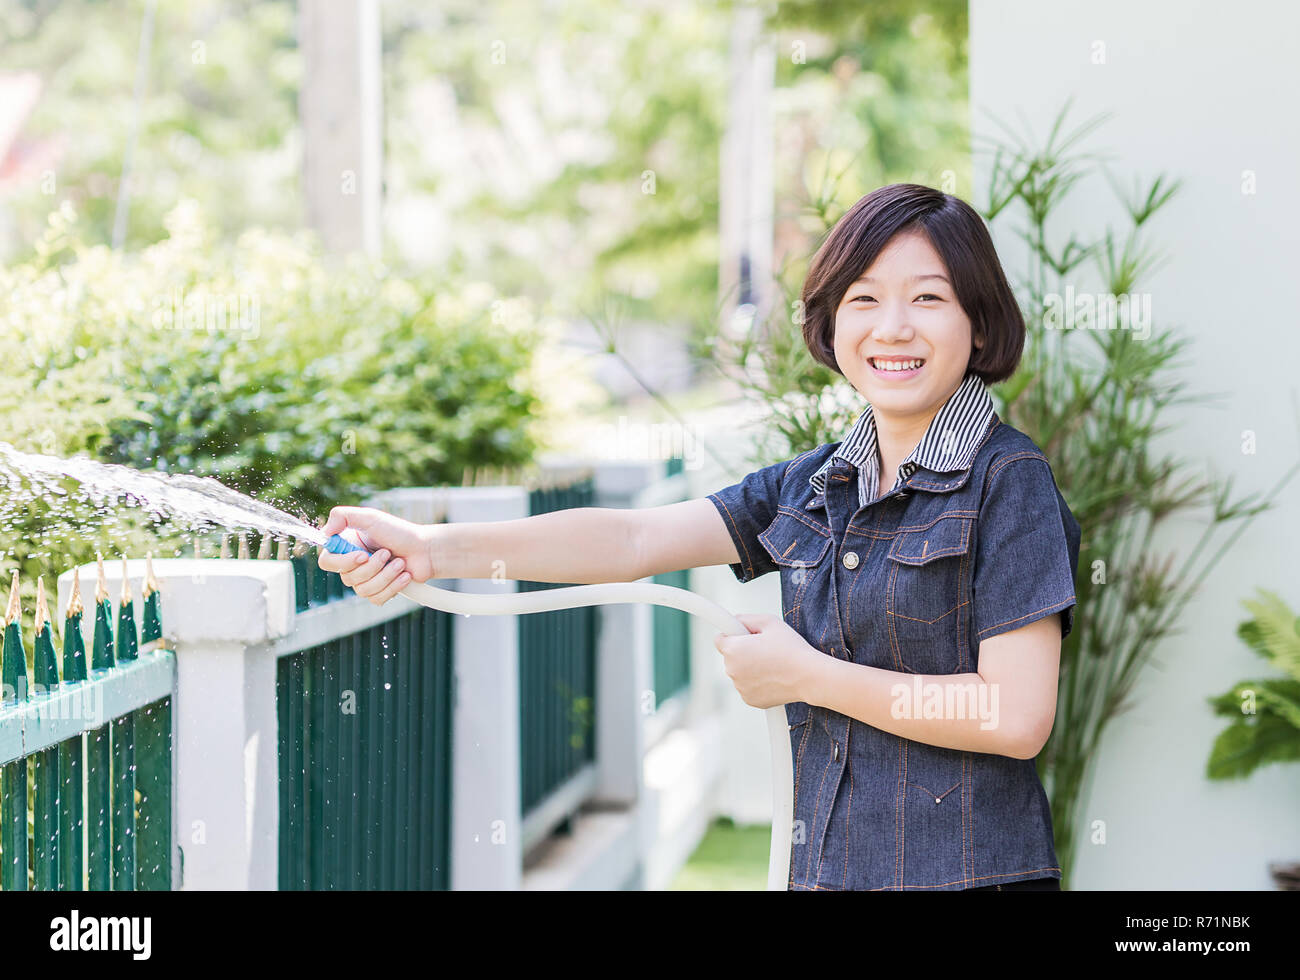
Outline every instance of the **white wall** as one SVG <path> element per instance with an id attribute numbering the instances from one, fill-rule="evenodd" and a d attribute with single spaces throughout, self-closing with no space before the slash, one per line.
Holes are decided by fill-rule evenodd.
<path id="1" fill-rule="evenodd" d="M 1237 492 L 1267 490 L 1300 455 L 1300 324 L 1293 293 L 1300 253 L 1300 183 L 1296 179 L 1300 142 L 1293 97 L 1300 78 L 1300 4 L 1249 0 L 1227 5 L 1198 0 L 1133 3 L 1117 0 L 971 0 L 971 123 L 976 142 L 999 133 L 988 113 L 1014 123 L 1022 116 L 1042 135 L 1068 96 L 1075 96 L 1067 125 L 1107 110 L 1115 114 L 1085 145 L 1115 154 L 1108 164 L 1124 186 L 1162 172 L 1184 179 L 1183 189 L 1152 226 L 1152 243 L 1167 252 L 1168 262 L 1149 282 L 1154 322 L 1192 338 L 1185 377 L 1195 391 L 1223 393 L 1220 403 L 1172 412 L 1166 448 L 1235 481 Z M 1265 867 L 1271 859 L 1300 859 L 1300 765 L 1271 766 L 1243 782 L 1211 783 L 1202 775 L 1212 742 L 1224 725 L 1212 716 L 1204 700 L 1240 680 L 1272 672 L 1235 637 L 1235 626 L 1246 614 L 1239 601 L 1264 585 L 1300 611 L 1300 580 L 1294 565 L 1300 549 L 1300 487 L 1290 483 L 1278 508 L 1247 528 L 1189 606 L 1179 635 L 1161 644 L 1133 693 L 1134 708 L 1109 726 L 1086 815 L 1106 823 L 1105 845 L 1081 844 L 1074 884 L 1079 889 L 1252 889 L 1273 887 Z M 1114 199 L 1103 179 L 1066 214 L 1061 230 L 1091 236 L 1109 219 L 1118 229 L 1123 214 L 1100 204 Z M 994 234 L 1009 272 L 1019 268 L 1011 225 Z M 1185 520 L 1163 542 L 1186 550 L 1203 525 Z M 976 203 L 986 199 L 987 158 L 976 156 Z M 1243 170 L 1256 174 L 1257 193 L 1242 194 Z M 1256 454 L 1242 454 L 1243 431 L 1255 432 Z M 1105 42 L 1105 64 L 1093 64 L 1094 43 Z"/>

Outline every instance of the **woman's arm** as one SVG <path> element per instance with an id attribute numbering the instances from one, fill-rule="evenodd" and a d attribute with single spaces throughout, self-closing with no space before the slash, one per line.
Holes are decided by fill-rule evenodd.
<path id="1" fill-rule="evenodd" d="M 981 642 L 979 649 L 980 672 L 946 675 L 907 674 L 826 657 L 811 662 L 803 700 L 849 716 L 874 727 L 908 739 L 947 748 L 1004 755 L 1021 759 L 1034 759 L 1048 739 L 1055 717 L 1061 638 L 1060 614 L 1052 614 L 1018 629 L 995 635 Z"/>
<path id="2" fill-rule="evenodd" d="M 584 584 L 630 581 L 669 571 L 738 561 L 735 546 L 713 504 L 706 497 L 659 507 L 638 509 L 576 508 L 510 521 L 460 523 L 431 526 L 431 557 L 439 578 L 488 578 L 496 574 L 512 580 Z"/>
<path id="3" fill-rule="evenodd" d="M 417 525 L 372 508 L 335 507 L 321 530 L 328 535 L 350 528 L 370 555 L 320 553 L 317 563 L 325 570 L 339 572 L 345 585 L 381 606 L 413 578 L 487 578 L 581 584 L 632 581 L 671 570 L 739 561 L 736 547 L 714 505 L 706 497 L 660 507 L 636 509 L 575 508 L 508 521 Z"/>

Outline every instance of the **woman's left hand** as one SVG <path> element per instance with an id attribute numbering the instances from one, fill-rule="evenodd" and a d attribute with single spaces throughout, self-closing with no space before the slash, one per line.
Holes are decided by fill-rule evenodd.
<path id="1" fill-rule="evenodd" d="M 732 636 L 722 633 L 715 634 L 715 645 L 723 657 L 726 673 L 745 703 L 755 707 L 767 708 L 792 702 L 806 701 L 810 680 L 824 660 L 824 655 L 812 646 L 780 617 L 767 614 L 744 614 L 736 617 L 751 633 L 746 636 Z"/>

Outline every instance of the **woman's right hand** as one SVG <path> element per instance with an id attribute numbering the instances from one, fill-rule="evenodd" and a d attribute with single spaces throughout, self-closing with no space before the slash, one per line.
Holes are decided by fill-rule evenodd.
<path id="1" fill-rule="evenodd" d="M 327 536 L 338 534 L 371 553 L 354 552 L 340 555 L 321 549 L 317 563 L 322 570 L 339 573 L 343 583 L 376 605 L 383 605 L 412 581 L 423 582 L 434 577 L 432 555 L 433 525 L 422 525 L 400 519 L 373 507 L 333 507 L 320 531 Z"/>

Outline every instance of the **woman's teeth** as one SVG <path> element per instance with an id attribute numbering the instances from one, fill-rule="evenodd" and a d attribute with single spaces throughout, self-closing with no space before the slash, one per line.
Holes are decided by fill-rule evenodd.
<path id="1" fill-rule="evenodd" d="M 879 370 L 888 371 L 902 371 L 915 369 L 920 367 L 924 362 L 920 359 L 916 359 L 901 361 L 880 361 L 872 359 L 871 364 Z"/>

